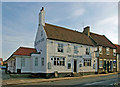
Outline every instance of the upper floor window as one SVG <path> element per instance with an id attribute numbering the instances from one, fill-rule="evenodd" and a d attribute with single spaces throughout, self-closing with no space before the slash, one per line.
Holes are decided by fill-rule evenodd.
<path id="1" fill-rule="evenodd" d="M 74 46 L 74 53 L 77 54 L 78 52 L 78 47 L 76 46 Z"/>
<path id="2" fill-rule="evenodd" d="M 38 58 L 36 56 L 35 61 L 35 66 L 38 66 Z"/>
<path id="3" fill-rule="evenodd" d="M 90 52 L 90 48 L 86 48 L 86 55 L 89 55 Z"/>
<path id="4" fill-rule="evenodd" d="M 58 52 L 63 52 L 64 51 L 63 46 L 63 44 L 58 43 Z"/>
<path id="5" fill-rule="evenodd" d="M 116 49 L 113 49 L 113 56 L 116 56 Z"/>
<path id="6" fill-rule="evenodd" d="M 110 50 L 107 46 L 106 51 L 106 55 L 109 55 L 110 54 Z"/>
<path id="7" fill-rule="evenodd" d="M 102 54 L 102 46 L 100 46 L 99 49 L 99 54 Z"/>

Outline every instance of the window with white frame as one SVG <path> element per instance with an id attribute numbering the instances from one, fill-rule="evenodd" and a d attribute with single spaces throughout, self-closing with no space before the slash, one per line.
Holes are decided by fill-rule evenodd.
<path id="1" fill-rule="evenodd" d="M 65 66 L 65 57 L 54 57 L 53 60 L 54 58 L 53 62 L 54 60 L 54 65 L 61 66 Z"/>
<path id="2" fill-rule="evenodd" d="M 68 69 L 71 69 L 71 63 L 68 63 Z"/>
<path id="3" fill-rule="evenodd" d="M 113 49 L 113 56 L 116 56 L 116 49 Z"/>
<path id="4" fill-rule="evenodd" d="M 101 60 L 99 60 L 99 68 L 103 68 L 103 61 Z"/>
<path id="5" fill-rule="evenodd" d="M 38 58 L 36 56 L 35 61 L 35 66 L 38 66 Z"/>
<path id="6" fill-rule="evenodd" d="M 90 53 L 90 47 L 86 48 L 86 55 L 89 55 Z"/>
<path id="7" fill-rule="evenodd" d="M 107 46 L 106 51 L 106 55 L 109 55 L 110 54 L 110 50 Z"/>
<path id="8" fill-rule="evenodd" d="M 59 43 L 58 44 L 58 52 L 62 52 L 63 54 L 64 49 L 63 48 L 63 44 Z"/>
<path id="9" fill-rule="evenodd" d="M 44 58 L 41 58 L 41 65 L 44 66 Z"/>
<path id="10" fill-rule="evenodd" d="M 24 67 L 25 67 L 25 58 L 21 58 L 21 66 Z"/>
<path id="11" fill-rule="evenodd" d="M 91 66 L 91 59 L 84 59 L 84 64 L 82 65 L 87 66 Z"/>
<path id="12" fill-rule="evenodd" d="M 99 46 L 99 54 L 102 54 L 102 46 Z"/>
<path id="13" fill-rule="evenodd" d="M 48 62 L 48 69 L 51 69 L 51 62 Z"/>
<path id="14" fill-rule="evenodd" d="M 78 47 L 76 46 L 74 46 L 74 53 L 77 54 L 78 52 Z"/>

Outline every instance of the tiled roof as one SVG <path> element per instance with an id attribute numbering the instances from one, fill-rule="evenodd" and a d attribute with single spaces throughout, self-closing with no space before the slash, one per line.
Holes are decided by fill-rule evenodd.
<path id="1" fill-rule="evenodd" d="M 0 61 L 3 61 L 2 57 L 1 59 L 0 57 Z"/>
<path id="2" fill-rule="evenodd" d="M 106 39 L 108 38 L 103 35 L 96 34 L 94 33 L 90 33 L 90 35 L 95 42 L 96 42 L 98 46 L 110 47 L 111 48 L 116 48 L 116 46 L 108 39 Z"/>
<path id="3" fill-rule="evenodd" d="M 13 54 L 14 55 L 21 55 L 30 56 L 30 53 L 35 53 L 36 51 L 36 49 L 35 48 L 31 48 L 21 47 L 17 49 Z"/>
<path id="4" fill-rule="evenodd" d="M 69 42 L 82 44 L 87 45 L 94 46 L 94 45 L 89 37 L 84 34 L 83 33 L 72 30 L 65 28 L 53 25 L 49 24 L 46 23 L 44 28 L 46 32 L 48 40 L 49 39 L 51 39 L 64 41 Z"/>
<path id="5" fill-rule="evenodd" d="M 120 45 L 115 44 L 115 45 L 117 48 L 117 53 L 120 54 Z"/>

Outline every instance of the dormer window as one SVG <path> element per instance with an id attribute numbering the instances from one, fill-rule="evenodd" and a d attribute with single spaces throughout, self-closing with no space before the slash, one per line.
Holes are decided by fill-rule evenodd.
<path id="1" fill-rule="evenodd" d="M 107 46 L 106 51 L 106 55 L 109 55 L 110 54 L 110 50 Z"/>
<path id="2" fill-rule="evenodd" d="M 100 46 L 99 49 L 99 54 L 102 54 L 102 46 Z"/>
<path id="3" fill-rule="evenodd" d="M 113 56 L 116 56 L 116 49 L 113 49 Z"/>

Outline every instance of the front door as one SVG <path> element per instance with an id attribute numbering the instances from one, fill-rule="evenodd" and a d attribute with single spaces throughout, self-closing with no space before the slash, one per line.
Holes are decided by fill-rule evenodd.
<path id="1" fill-rule="evenodd" d="M 104 66 L 103 67 L 105 71 L 106 69 L 106 61 L 104 59 Z"/>
<path id="2" fill-rule="evenodd" d="M 107 61 L 107 72 L 109 72 L 109 61 Z"/>
<path id="3" fill-rule="evenodd" d="M 74 72 L 77 72 L 77 60 L 74 60 Z"/>
<path id="4" fill-rule="evenodd" d="M 111 60 L 110 63 L 110 70 L 113 71 L 113 64 Z"/>

